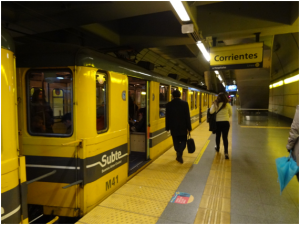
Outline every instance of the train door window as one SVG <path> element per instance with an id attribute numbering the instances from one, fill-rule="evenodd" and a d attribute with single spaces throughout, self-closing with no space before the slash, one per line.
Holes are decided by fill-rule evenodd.
<path id="1" fill-rule="evenodd" d="M 195 109 L 197 109 L 198 103 L 198 92 L 195 92 Z"/>
<path id="2" fill-rule="evenodd" d="M 187 101 L 187 89 L 183 89 L 182 95 L 182 99 L 183 101 Z"/>
<path id="3" fill-rule="evenodd" d="M 207 96 L 206 101 L 206 106 L 210 105 L 209 104 L 209 95 L 207 93 L 206 98 Z"/>
<path id="4" fill-rule="evenodd" d="M 191 110 L 195 109 L 194 108 L 194 93 L 196 92 L 192 91 L 190 92 L 191 100 Z"/>
<path id="5" fill-rule="evenodd" d="M 161 118 L 165 117 L 166 105 L 168 102 L 168 96 L 169 86 L 164 84 L 160 84 L 159 89 L 159 117 Z"/>
<path id="6" fill-rule="evenodd" d="M 53 89 L 52 94 L 52 102 L 53 114 L 54 118 L 62 118 L 62 117 L 64 114 L 63 104 L 64 98 L 64 94 L 62 89 L 56 88 L 58 89 Z"/>
<path id="7" fill-rule="evenodd" d="M 72 84 L 73 80 L 71 71 L 66 69 L 58 69 L 56 70 L 32 70 L 28 71 L 26 76 L 27 96 L 27 110 L 28 132 L 34 136 L 55 136 L 68 137 L 72 135 L 73 131 L 73 125 L 72 92 L 73 88 Z"/>
<path id="8" fill-rule="evenodd" d="M 107 130 L 107 94 L 106 96 L 107 90 L 107 74 L 103 72 L 99 71 L 96 74 L 96 127 L 98 134 Z"/>
<path id="9" fill-rule="evenodd" d="M 203 93 L 202 97 L 203 101 L 203 105 L 205 108 L 206 104 L 206 93 Z"/>

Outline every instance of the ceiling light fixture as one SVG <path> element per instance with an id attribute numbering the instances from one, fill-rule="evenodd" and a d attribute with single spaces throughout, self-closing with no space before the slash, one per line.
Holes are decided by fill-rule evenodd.
<path id="1" fill-rule="evenodd" d="M 181 1 L 170 1 L 170 2 L 178 15 L 182 21 L 190 21 L 190 16 L 189 18 L 188 14 L 185 9 Z"/>
<path id="2" fill-rule="evenodd" d="M 219 73 L 216 69 L 215 72 L 214 70 L 215 74 L 219 74 Z"/>
<path id="3" fill-rule="evenodd" d="M 199 41 L 196 43 L 198 47 L 201 51 L 207 61 L 210 61 L 210 56 L 206 49 L 204 45 L 201 41 Z"/>
<path id="4" fill-rule="evenodd" d="M 288 78 L 284 80 L 284 84 L 286 84 L 294 82 L 299 80 L 299 73 L 298 75 Z"/>
<path id="5" fill-rule="evenodd" d="M 280 82 L 274 83 L 273 86 L 272 84 L 273 88 L 278 87 L 283 85 L 283 81 L 278 81 Z"/>

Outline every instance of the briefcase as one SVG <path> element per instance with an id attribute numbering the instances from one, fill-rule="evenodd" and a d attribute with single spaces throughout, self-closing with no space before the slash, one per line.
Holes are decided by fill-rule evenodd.
<path id="1" fill-rule="evenodd" d="M 188 153 L 194 153 L 195 151 L 195 144 L 193 138 L 192 140 L 190 133 L 187 140 L 187 143 Z"/>

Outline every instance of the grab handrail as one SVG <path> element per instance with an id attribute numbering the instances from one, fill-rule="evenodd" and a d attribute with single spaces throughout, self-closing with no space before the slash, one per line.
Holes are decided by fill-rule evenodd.
<path id="1" fill-rule="evenodd" d="M 58 171 L 54 170 L 51 172 L 36 178 L 32 180 L 26 182 L 27 185 L 36 181 L 40 180 L 44 178 L 52 175 L 56 173 Z"/>
<path id="2" fill-rule="evenodd" d="M 77 184 L 79 184 L 83 182 L 83 180 L 79 180 L 63 187 L 61 188 L 65 189 L 68 188 Z"/>

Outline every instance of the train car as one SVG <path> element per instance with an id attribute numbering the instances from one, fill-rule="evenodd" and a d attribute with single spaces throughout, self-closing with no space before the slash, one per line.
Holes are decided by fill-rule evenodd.
<path id="1" fill-rule="evenodd" d="M 165 131 L 165 106 L 171 99 L 171 94 L 174 89 L 180 90 L 182 94 L 182 99 L 190 103 L 192 125 L 194 129 L 203 118 L 202 114 L 207 106 L 207 96 L 215 94 L 160 75 L 116 58 L 77 46 L 58 44 L 44 43 L 40 45 L 20 47 L 17 52 L 17 75 L 19 106 L 20 151 L 26 158 L 26 171 L 28 180 L 36 180 L 28 185 L 28 202 L 30 206 L 43 207 L 43 214 L 72 217 L 81 217 L 91 210 L 145 166 L 172 146 L 172 139 L 169 133 Z"/>
<path id="2" fill-rule="evenodd" d="M 6 224 L 28 223 L 27 204 L 26 200 L 27 194 L 27 189 L 25 167 L 25 157 L 19 154 L 18 131 L 17 108 L 17 99 L 15 53 L 15 49 L 13 41 L 5 30 L 1 30 L 1 223 Z"/>

